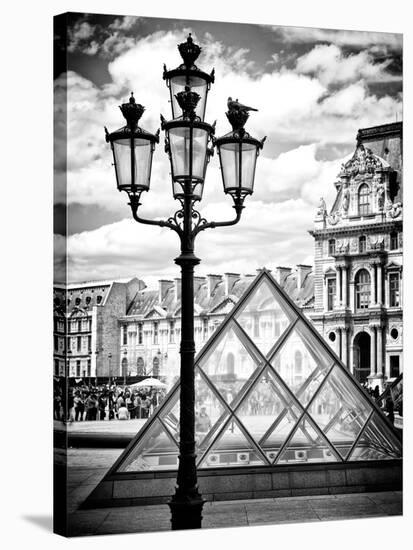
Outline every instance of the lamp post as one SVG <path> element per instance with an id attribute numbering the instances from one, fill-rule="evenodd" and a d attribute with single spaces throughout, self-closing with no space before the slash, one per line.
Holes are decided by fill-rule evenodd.
<path id="1" fill-rule="evenodd" d="M 189 34 L 187 41 L 177 46 L 184 62 L 176 69 L 168 72 L 165 66 L 163 76 L 170 91 L 173 118 L 168 122 L 161 114 L 161 126 L 165 133 L 165 150 L 168 154 L 171 168 L 173 198 L 180 202 L 181 208 L 171 217 L 166 220 L 153 220 L 142 218 L 138 213 L 142 191 L 149 191 L 153 151 L 159 139 L 159 130 L 153 135 L 137 125 L 145 108 L 136 102 L 132 94 L 128 103 L 119 106 L 128 124 L 111 134 L 105 127 L 106 137 L 112 148 L 118 190 L 125 191 L 128 195 L 133 217 L 139 223 L 166 227 L 176 232 L 180 239 L 180 254 L 174 261 L 181 269 L 180 420 L 179 459 L 176 491 L 170 502 L 172 529 L 201 528 L 204 501 L 198 490 L 197 481 L 195 440 L 194 333 L 194 267 L 201 261 L 194 253 L 195 237 L 204 229 L 235 225 L 240 220 L 245 197 L 253 192 L 256 160 L 264 141 L 253 138 L 243 129 L 248 116 L 248 108 L 234 101 L 226 114 L 233 131 L 218 139 L 214 139 L 215 127 L 204 122 L 207 96 L 211 84 L 214 80 L 214 72 L 208 74 L 198 69 L 194 63 L 202 51 Z M 213 152 L 213 146 L 217 146 L 225 193 L 230 195 L 234 201 L 235 216 L 231 221 L 209 222 L 194 208 L 196 201 L 201 201 L 208 161 Z"/>
<path id="2" fill-rule="evenodd" d="M 109 382 L 111 379 L 111 364 L 112 354 L 110 351 L 108 354 L 108 364 L 109 370 L 108 368 L 109 372 Z"/>
<path id="3" fill-rule="evenodd" d="M 127 368 L 126 361 L 122 361 L 123 365 L 122 366 L 123 374 L 123 382 L 124 388 L 126 385 Z M 125 348 L 123 352 L 124 359 L 127 359 L 127 349 Z"/>

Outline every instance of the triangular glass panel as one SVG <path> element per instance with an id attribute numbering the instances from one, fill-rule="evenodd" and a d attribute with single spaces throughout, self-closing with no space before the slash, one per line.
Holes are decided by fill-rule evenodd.
<path id="1" fill-rule="evenodd" d="M 328 351 L 323 348 L 314 337 L 306 326 L 301 320 L 294 328 L 281 347 L 275 354 L 271 362 L 278 374 L 294 394 L 302 405 L 306 406 L 317 389 L 323 380 L 326 374 L 333 364 L 333 360 Z"/>
<path id="2" fill-rule="evenodd" d="M 195 436 L 197 448 L 204 449 L 204 442 L 212 436 L 220 426 L 226 412 L 226 410 L 220 399 L 212 389 L 207 381 L 197 368 L 195 375 Z"/>
<path id="3" fill-rule="evenodd" d="M 276 460 L 277 464 L 295 463 L 337 462 L 338 459 L 332 448 L 306 414 L 301 420 L 284 448 Z"/>
<path id="4" fill-rule="evenodd" d="M 255 441 L 258 442 L 265 438 L 268 431 L 274 431 L 275 427 L 274 424 L 278 418 L 280 423 L 279 429 L 284 426 L 282 422 L 284 416 L 287 421 L 289 417 L 284 413 L 291 412 L 291 418 L 298 419 L 301 413 L 292 403 L 292 398 L 275 377 L 269 369 L 266 369 L 248 393 L 243 399 L 241 405 L 236 409 L 235 413 Z M 295 409 L 296 417 L 293 413 Z"/>
<path id="5" fill-rule="evenodd" d="M 291 403 L 290 405 L 285 407 L 279 414 L 268 431 L 263 437 L 260 442 L 260 445 L 268 459 L 271 463 L 274 462 L 278 453 L 294 428 L 302 412 L 295 404 Z"/>
<path id="6" fill-rule="evenodd" d="M 271 286 L 267 280 L 263 279 L 257 287 L 252 292 L 245 304 L 236 315 L 237 321 L 264 355 L 270 351 L 292 320 L 296 318 L 294 311 L 286 306 L 283 299 L 277 291 L 275 287 Z"/>
<path id="7" fill-rule="evenodd" d="M 201 369 L 209 378 L 225 401 L 231 405 L 237 398 L 244 388 L 248 380 L 259 365 L 258 361 L 253 357 L 251 352 L 247 348 L 248 344 L 241 341 L 242 337 L 241 330 L 234 325 L 231 324 L 226 327 L 226 331 L 220 335 L 218 340 L 210 348 L 206 354 L 199 359 L 198 364 Z"/>
<path id="8" fill-rule="evenodd" d="M 336 365 L 329 374 L 323 386 L 315 397 L 310 407 L 309 412 L 314 420 L 335 447 L 342 457 L 345 458 L 366 422 L 372 410 L 372 406 L 361 392 L 361 390 L 357 389 L 352 380 Z"/>
<path id="9" fill-rule="evenodd" d="M 177 469 L 178 465 L 178 447 L 175 441 L 169 433 L 158 419 L 154 419 L 148 428 L 142 435 L 138 443 L 123 459 L 117 467 L 117 472 L 137 472 L 149 470 L 166 470 Z"/>
<path id="10" fill-rule="evenodd" d="M 354 461 L 377 460 L 401 458 L 402 453 L 401 444 L 399 440 L 391 430 L 383 418 L 382 419 L 376 411 L 370 419 L 354 449 L 351 453 L 349 460 Z"/>
<path id="11" fill-rule="evenodd" d="M 208 451 L 203 457 L 200 464 L 201 468 L 245 466 L 253 465 L 254 466 L 267 464 L 265 460 L 246 436 L 235 418 L 231 417 L 226 423 L 224 428 Z"/>

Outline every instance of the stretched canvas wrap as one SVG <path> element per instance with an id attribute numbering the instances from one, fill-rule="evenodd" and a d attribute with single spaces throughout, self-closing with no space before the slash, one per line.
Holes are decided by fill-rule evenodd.
<path id="1" fill-rule="evenodd" d="M 402 38 L 399 34 L 109 15 L 69 13 L 55 17 L 55 163 L 54 398 L 54 532 L 69 536 L 226 527 L 398 515 L 402 514 L 403 326 Z"/>

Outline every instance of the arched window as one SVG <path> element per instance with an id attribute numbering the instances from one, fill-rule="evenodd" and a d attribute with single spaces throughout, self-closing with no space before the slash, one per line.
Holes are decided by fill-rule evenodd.
<path id="1" fill-rule="evenodd" d="M 355 280 L 356 305 L 356 309 L 365 309 L 369 307 L 370 297 L 370 273 L 365 269 L 361 269 L 357 274 Z"/>
<path id="2" fill-rule="evenodd" d="M 234 375 L 235 366 L 235 362 L 233 353 L 229 353 L 227 357 L 227 374 L 232 375 Z"/>
<path id="3" fill-rule="evenodd" d="M 328 242 L 328 251 L 329 255 L 334 255 L 335 253 L 335 241 L 334 239 L 330 239 Z"/>
<path id="4" fill-rule="evenodd" d="M 159 359 L 158 357 L 154 357 L 153 362 L 153 373 L 152 373 L 154 377 L 160 376 L 159 375 Z"/>
<path id="5" fill-rule="evenodd" d="M 367 248 L 367 244 L 366 237 L 364 236 L 360 236 L 359 239 L 359 253 L 363 253 L 366 252 Z"/>
<path id="6" fill-rule="evenodd" d="M 362 184 L 359 189 L 358 194 L 358 206 L 359 214 L 360 216 L 367 215 L 370 213 L 370 192 L 369 188 L 367 184 Z"/>
<path id="7" fill-rule="evenodd" d="M 138 357 L 137 362 L 137 374 L 138 376 L 142 376 L 146 375 L 146 371 L 144 361 L 142 357 Z"/>

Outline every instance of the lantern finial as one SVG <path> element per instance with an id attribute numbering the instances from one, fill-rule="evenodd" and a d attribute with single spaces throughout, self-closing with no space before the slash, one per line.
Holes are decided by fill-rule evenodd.
<path id="1" fill-rule="evenodd" d="M 186 67 L 189 68 L 195 65 L 193 64 L 199 56 L 201 52 L 200 46 L 193 42 L 192 36 L 190 32 L 186 41 L 178 45 L 178 49 Z"/>
<path id="2" fill-rule="evenodd" d="M 132 91 L 131 91 L 131 95 L 128 103 L 124 103 L 119 107 L 123 115 L 127 122 L 127 126 L 132 129 L 136 128 L 139 121 L 145 109 L 141 104 L 137 104 Z"/>

